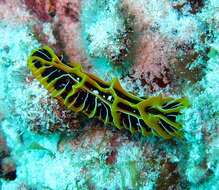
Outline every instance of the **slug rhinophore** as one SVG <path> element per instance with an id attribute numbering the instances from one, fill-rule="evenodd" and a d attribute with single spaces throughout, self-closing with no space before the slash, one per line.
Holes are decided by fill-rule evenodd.
<path id="1" fill-rule="evenodd" d="M 82 112 L 90 118 L 97 118 L 106 124 L 110 124 L 120 129 L 123 128 L 128 129 L 131 133 L 140 132 L 145 136 L 152 134 L 168 139 L 174 136 L 181 137 L 182 135 L 182 125 L 176 121 L 177 114 L 178 116 L 181 110 L 189 105 L 187 98 L 177 98 L 158 96 L 154 96 L 146 98 L 140 98 L 124 90 L 116 77 L 109 82 L 105 82 L 94 75 L 86 72 L 82 69 L 80 64 L 76 63 L 67 63 L 61 58 L 57 56 L 51 48 L 45 46 L 32 52 L 28 60 L 28 67 L 36 78 L 51 94 L 51 95 L 59 100 L 68 108 L 75 112 Z"/>

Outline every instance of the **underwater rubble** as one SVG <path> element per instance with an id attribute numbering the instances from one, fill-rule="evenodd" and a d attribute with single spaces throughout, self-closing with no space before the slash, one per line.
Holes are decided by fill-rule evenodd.
<path id="1" fill-rule="evenodd" d="M 219 189 L 219 77 L 219 0 L 159 0 L 111 0 L 107 1 L 99 0 L 59 0 L 55 1 L 31 0 L 0 0 L 0 190 L 28 190 L 33 189 L 40 190 L 99 189 L 112 190 L 116 189 L 127 190 L 154 190 L 179 189 L 203 190 L 208 189 L 215 190 Z M 27 67 L 27 59 L 32 50 L 42 46 L 47 44 L 70 61 L 80 62 L 85 70 L 95 74 L 104 80 L 108 81 L 114 77 L 118 77 L 123 87 L 134 94 L 140 96 L 152 96 L 160 94 L 169 95 L 176 97 L 187 96 L 191 104 L 189 108 L 185 109 L 178 119 L 183 125 L 184 139 L 175 138 L 168 141 L 155 136 L 144 137 L 138 134 L 132 134 L 124 130 L 119 130 L 112 126 L 106 126 L 96 120 L 91 120 L 82 115 L 71 112 L 54 100 L 32 75 Z"/>

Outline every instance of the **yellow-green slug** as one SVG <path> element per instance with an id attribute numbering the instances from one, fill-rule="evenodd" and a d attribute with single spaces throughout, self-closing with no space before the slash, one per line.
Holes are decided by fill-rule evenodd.
<path id="1" fill-rule="evenodd" d="M 90 118 L 97 118 L 107 124 L 111 124 L 120 129 L 123 128 L 128 129 L 131 133 L 140 132 L 145 136 L 152 134 L 168 139 L 174 136 L 181 137 L 182 133 L 181 129 L 182 125 L 176 121 L 176 118 L 182 109 L 189 105 L 187 98 L 177 98 L 158 96 L 143 98 L 138 97 L 124 90 L 116 78 L 109 82 L 105 82 L 94 75 L 86 72 L 82 69 L 80 64 L 72 63 L 66 63 L 63 59 L 58 57 L 51 48 L 45 46 L 32 52 L 28 60 L 28 67 L 43 86 L 50 92 L 52 96 L 58 99 L 68 108 L 75 112 L 82 112 Z"/>

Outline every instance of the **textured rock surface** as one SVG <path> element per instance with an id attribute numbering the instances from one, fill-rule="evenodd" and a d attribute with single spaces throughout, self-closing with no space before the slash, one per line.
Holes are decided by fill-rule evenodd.
<path id="1" fill-rule="evenodd" d="M 105 1 L 99 0 L 87 1 L 72 0 L 42 1 L 0 0 L 0 129 L 5 138 L 0 138 L 0 147 L 5 156 L 3 161 L 4 167 L 0 171 L 14 171 L 16 165 L 16 178 L 9 180 L 0 178 L 0 184 L 3 190 L 50 189 L 54 190 L 67 189 L 139 189 L 143 190 L 162 189 L 189 189 L 200 190 L 208 189 L 217 190 L 219 186 L 219 137 L 218 121 L 219 103 L 219 82 L 218 78 L 219 70 L 219 27 L 218 0 L 200 1 L 179 0 L 175 1 L 167 0 L 155 1 L 141 0 L 115 0 Z M 31 75 L 26 66 L 26 60 L 31 51 L 43 44 L 48 44 L 60 53 L 64 53 L 70 60 L 80 61 L 86 70 L 96 74 L 104 79 L 109 79 L 115 76 L 119 77 L 125 89 L 139 95 L 154 95 L 159 93 L 170 94 L 174 96 L 188 96 L 192 106 L 185 111 L 179 119 L 183 123 L 185 135 L 184 141 L 175 139 L 167 141 L 154 137 L 142 137 L 137 135 L 131 136 L 127 131 L 121 131 L 109 126 L 104 126 L 95 120 L 89 120 L 85 117 L 70 112 L 53 100 L 50 96 Z"/>

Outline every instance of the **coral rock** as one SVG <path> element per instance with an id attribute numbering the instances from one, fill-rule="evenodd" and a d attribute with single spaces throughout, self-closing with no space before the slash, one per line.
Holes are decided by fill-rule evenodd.
<path id="1" fill-rule="evenodd" d="M 52 0 L 45 1 L 45 0 L 26 0 L 24 1 L 28 9 L 29 9 L 34 12 L 39 19 L 43 21 L 51 21 L 55 10 L 55 2 Z"/>

